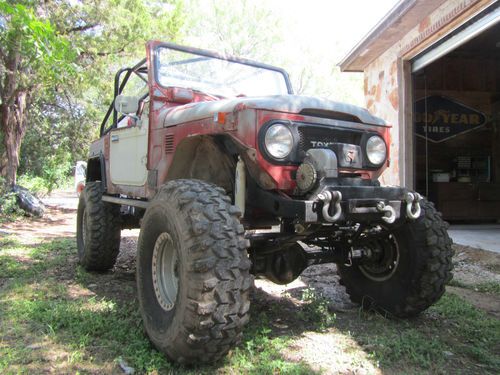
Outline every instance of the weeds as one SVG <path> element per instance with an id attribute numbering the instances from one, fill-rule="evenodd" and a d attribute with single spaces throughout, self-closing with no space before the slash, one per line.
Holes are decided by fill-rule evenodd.
<path id="1" fill-rule="evenodd" d="M 22 186 L 30 191 L 30 192 L 38 197 L 42 197 L 46 195 L 50 192 L 50 185 L 48 181 L 41 177 L 25 174 L 19 177 L 17 181 L 18 185 Z"/>
<path id="2" fill-rule="evenodd" d="M 17 205 L 17 194 L 11 191 L 10 187 L 5 183 L 5 179 L 0 176 L 0 223 L 8 222 L 13 221 L 24 215 L 26 213 Z"/>
<path id="3" fill-rule="evenodd" d="M 489 294 L 500 295 L 500 282 L 492 281 L 475 284 L 467 284 L 454 279 L 448 284 L 452 286 L 473 290 L 479 292 Z"/>
<path id="4" fill-rule="evenodd" d="M 317 326 L 317 329 L 324 330 L 331 326 L 335 323 L 336 318 L 335 314 L 330 313 L 329 308 L 329 301 L 320 294 L 319 294 L 312 288 L 305 288 L 302 293 L 302 300 L 305 304 L 300 314 L 301 319 Z"/>
<path id="5" fill-rule="evenodd" d="M 490 282 L 486 282 L 478 284 L 475 287 L 478 291 L 483 293 L 500 295 L 500 282 L 491 281 Z"/>

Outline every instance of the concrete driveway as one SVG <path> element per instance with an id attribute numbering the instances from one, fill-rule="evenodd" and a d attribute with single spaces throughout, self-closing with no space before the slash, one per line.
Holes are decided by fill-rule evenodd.
<path id="1" fill-rule="evenodd" d="M 475 225 L 451 225 L 449 231 L 450 236 L 455 243 L 462 245 L 500 253 L 500 224 L 479 224 Z"/>

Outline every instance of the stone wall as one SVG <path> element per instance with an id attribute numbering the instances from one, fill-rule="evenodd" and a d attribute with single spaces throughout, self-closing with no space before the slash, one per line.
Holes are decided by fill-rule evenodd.
<path id="1" fill-rule="evenodd" d="M 400 183 L 399 178 L 399 128 L 398 124 L 399 104 L 397 74 L 397 63 L 396 56 L 394 53 L 386 53 L 371 64 L 365 72 L 364 87 L 367 108 L 371 113 L 383 118 L 386 122 L 392 126 L 391 134 L 390 155 L 391 162 L 389 168 L 381 177 L 381 183 L 385 185 L 397 185 Z M 387 52 L 391 52 L 392 49 Z"/>
<path id="2" fill-rule="evenodd" d="M 400 127 L 399 120 L 399 99 L 400 91 L 398 87 L 398 61 L 410 51 L 413 55 L 427 48 L 428 40 L 444 34 L 453 27 L 458 17 L 473 7 L 491 2 L 479 0 L 449 0 L 443 4 L 419 23 L 396 44 L 386 51 L 369 65 L 365 70 L 364 81 L 364 90 L 367 109 L 372 113 L 380 117 L 393 126 L 391 134 L 392 138 L 390 149 L 391 166 L 381 177 L 381 183 L 387 185 L 397 185 L 401 183 L 399 174 L 400 164 L 403 160 L 400 156 L 400 149 L 399 140 Z"/>

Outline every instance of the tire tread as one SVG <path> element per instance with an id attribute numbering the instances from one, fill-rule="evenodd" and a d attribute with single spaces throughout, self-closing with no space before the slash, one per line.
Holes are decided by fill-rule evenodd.
<path id="1" fill-rule="evenodd" d="M 365 307 L 378 309 L 382 312 L 387 312 L 398 317 L 411 317 L 417 315 L 439 300 L 444 293 L 446 284 L 453 278 L 452 271 L 453 267 L 452 258 L 454 254 L 451 240 L 447 232 L 448 224 L 442 220 L 441 215 L 435 208 L 432 202 L 425 200 L 421 202 L 422 216 L 411 224 L 416 228 L 415 239 L 424 239 L 424 246 L 419 248 L 423 257 L 423 268 L 420 273 L 420 277 L 413 282 L 411 288 L 402 302 L 396 306 L 382 306 L 358 291 L 353 284 L 356 280 L 348 280 L 343 274 L 341 265 L 337 268 L 340 278 L 340 283 L 345 286 L 346 291 L 352 301 L 361 304 Z"/>
<path id="2" fill-rule="evenodd" d="M 188 307 L 183 313 L 181 326 L 184 328 L 179 332 L 160 349 L 171 359 L 180 363 L 211 363 L 225 356 L 230 349 L 240 341 L 242 329 L 248 320 L 249 312 L 249 286 L 254 278 L 250 275 L 247 254 L 248 241 L 244 237 L 244 230 L 239 220 L 241 212 L 233 206 L 223 189 L 199 180 L 173 180 L 162 186 L 154 199 L 174 202 L 184 220 L 186 246 L 188 263 L 187 271 Z"/>
<path id="3" fill-rule="evenodd" d="M 118 205 L 102 201 L 102 189 L 100 181 L 94 181 L 86 184 L 80 198 L 79 208 L 83 204 L 85 208 L 90 213 L 90 223 L 88 223 L 90 228 L 89 239 L 80 253 L 79 260 L 81 265 L 88 271 L 105 271 L 110 269 L 114 266 L 119 252 L 120 244 L 120 233 L 121 229 L 120 208 Z M 78 223 L 77 231 L 83 231 L 82 224 Z M 83 248 L 83 242 L 78 241 L 78 246 Z M 86 235 L 82 232 L 81 235 Z"/>

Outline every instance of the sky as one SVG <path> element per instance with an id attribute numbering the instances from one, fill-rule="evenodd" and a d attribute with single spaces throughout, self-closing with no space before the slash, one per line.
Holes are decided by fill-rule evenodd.
<path id="1" fill-rule="evenodd" d="M 278 18 L 284 29 L 281 33 L 283 39 L 280 53 L 284 55 L 286 63 L 284 67 L 290 72 L 295 89 L 299 90 L 301 69 L 307 72 L 304 86 L 302 93 L 306 95 L 320 96 L 334 100 L 364 106 L 365 100 L 363 89 L 363 73 L 341 73 L 337 65 L 360 40 L 400 1 L 398 0 L 307 0 L 267 0 L 266 5 L 272 7 L 274 16 Z"/>
<path id="2" fill-rule="evenodd" d="M 363 106 L 365 101 L 363 90 L 363 77 L 361 73 L 341 73 L 337 65 L 346 55 L 400 0 L 232 0 L 186 0 L 188 6 L 196 6 L 197 12 L 205 15 L 200 19 L 196 17 L 190 27 L 186 42 L 190 45 L 197 46 L 241 56 L 282 67 L 289 73 L 296 93 L 313 96 L 318 96 Z M 224 13 L 225 6 L 233 10 Z"/>
<path id="3" fill-rule="evenodd" d="M 274 10 L 275 16 L 280 18 L 288 27 L 293 35 L 293 40 L 305 41 L 314 49 L 326 49 L 336 46 L 335 55 L 342 59 L 400 0 L 272 0 L 268 3 Z"/>

